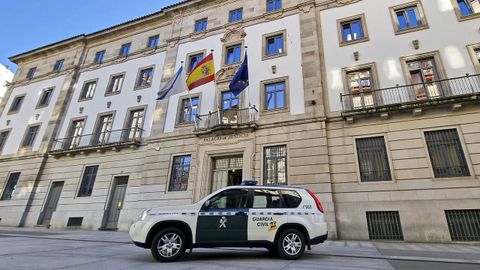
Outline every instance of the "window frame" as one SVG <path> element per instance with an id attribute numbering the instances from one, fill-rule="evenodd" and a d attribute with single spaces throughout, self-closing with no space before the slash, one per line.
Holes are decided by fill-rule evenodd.
<path id="1" fill-rule="evenodd" d="M 440 51 L 436 50 L 438 51 L 434 51 L 417 54 L 406 56 L 400 57 L 400 61 L 406 84 L 409 85 L 413 84 L 413 82 L 408 64 L 409 62 L 416 61 L 420 61 L 429 58 L 433 58 L 438 76 L 440 80 L 448 78 L 440 53 Z M 442 90 L 450 90 L 446 88 Z"/>
<path id="2" fill-rule="evenodd" d="M 428 21 L 424 12 L 423 5 L 421 1 L 416 0 L 416 1 L 405 3 L 398 5 L 390 7 L 390 12 L 395 35 L 399 35 L 427 29 L 429 29 Z M 418 13 L 419 19 L 421 21 L 421 25 L 413 27 L 409 27 L 405 29 L 400 29 L 398 19 L 397 12 L 401 10 L 405 10 L 412 7 L 415 7 Z"/>
<path id="3" fill-rule="evenodd" d="M 382 89 L 381 86 L 377 69 L 375 62 L 367 63 L 350 67 L 342 68 L 343 88 L 343 94 L 352 94 L 350 91 L 349 86 L 348 73 L 359 72 L 366 70 L 370 70 L 373 81 L 372 95 L 374 102 L 374 106 L 378 106 L 383 104 L 383 97 L 381 91 L 373 91 L 376 90 Z M 353 104 L 351 104 L 351 105 L 353 109 Z"/>
<path id="4" fill-rule="evenodd" d="M 53 71 L 56 72 L 60 72 L 63 68 L 64 63 L 65 59 L 59 59 L 59 61 L 58 59 L 54 65 Z"/>
<path id="5" fill-rule="evenodd" d="M 180 121 L 182 117 L 183 113 L 183 101 L 187 100 L 189 102 L 190 98 L 187 94 L 183 96 L 179 97 L 178 102 L 176 120 L 176 127 L 189 126 L 194 125 L 195 121 L 188 122 L 184 122 Z M 197 94 L 191 95 L 192 102 L 194 98 L 199 100 L 198 101 L 197 110 L 199 115 L 201 111 L 201 94 L 199 93 Z"/>
<path id="6" fill-rule="evenodd" d="M 48 107 L 49 106 L 54 94 L 55 87 L 50 87 L 42 90 L 42 93 L 37 103 L 36 108 L 36 109 Z M 42 104 L 42 101 L 44 96 L 47 91 L 51 91 L 50 97 L 49 97 L 48 101 L 44 104 Z"/>
<path id="7" fill-rule="evenodd" d="M 3 184 L 2 192 L 0 197 L 0 201 L 8 201 L 12 200 L 16 187 L 17 186 L 21 176 L 21 172 L 18 171 L 8 172 L 7 178 L 4 185 Z M 10 176 L 11 178 L 12 174 L 18 174 L 18 177 L 14 186 L 13 187 L 12 192 L 11 190 L 8 198 L 5 198 L 6 192 L 6 190 L 10 181 Z"/>
<path id="8" fill-rule="evenodd" d="M 477 44 L 473 44 L 467 45 L 467 49 L 468 51 L 473 64 L 476 72 L 480 74 L 480 59 L 476 57 L 478 56 L 477 55 L 476 51 L 480 51 L 480 43 L 475 43 Z"/>
<path id="9" fill-rule="evenodd" d="M 423 142 L 426 157 L 427 157 L 429 169 L 430 170 L 432 179 L 436 181 L 442 181 L 463 180 L 468 180 L 475 179 L 475 171 L 472 165 L 469 152 L 466 144 L 464 140 L 464 134 L 461 128 L 457 126 L 442 126 L 444 127 L 433 128 L 421 129 L 421 138 Z M 456 130 L 458 137 L 459 141 L 459 145 L 462 149 L 466 165 L 468 169 L 470 176 L 457 176 L 437 177 L 435 174 L 432 160 L 430 154 L 425 134 L 427 132 L 443 131 L 446 130 Z"/>
<path id="10" fill-rule="evenodd" d="M 41 124 L 39 123 L 35 123 L 37 124 L 32 124 L 27 126 L 27 128 L 24 133 L 23 137 L 20 144 L 20 148 L 23 149 L 33 149 L 34 146 L 36 142 L 38 136 L 41 130 Z M 31 145 L 26 145 L 26 140 L 28 136 L 30 129 L 36 127 L 38 128 L 37 132 L 36 132 Z"/>
<path id="11" fill-rule="evenodd" d="M 28 70 L 26 78 L 29 80 L 32 80 L 34 78 L 37 71 L 37 67 L 33 67 Z"/>
<path id="12" fill-rule="evenodd" d="M 202 50 L 191 52 L 186 55 L 186 59 L 185 61 L 186 65 L 185 68 L 185 73 L 187 76 L 188 78 L 188 74 L 190 74 L 193 69 L 193 68 L 191 65 L 191 58 L 198 55 L 202 54 L 202 61 L 206 56 L 206 49 Z"/>
<path id="13" fill-rule="evenodd" d="M 222 65 L 225 66 L 233 66 L 241 64 L 243 60 L 242 56 L 244 56 L 243 41 L 239 42 L 234 42 L 226 44 L 224 44 L 223 49 L 223 58 Z M 238 62 L 228 63 L 228 51 L 230 48 L 234 48 L 238 46 L 240 49 L 240 57 Z"/>
<path id="14" fill-rule="evenodd" d="M 108 111 L 100 113 L 97 114 L 94 126 L 91 135 L 92 133 L 92 138 L 91 138 L 89 143 L 94 146 L 99 145 L 98 140 L 99 140 L 101 136 L 103 136 L 102 141 L 106 138 L 108 142 L 109 137 L 110 139 L 111 133 L 114 129 L 115 120 L 116 114 L 117 111 L 113 110 L 114 111 Z M 101 119 L 109 116 L 111 116 L 111 127 L 110 131 L 106 132 L 97 132 L 97 131 L 102 129 L 100 125 L 102 124 L 103 127 L 103 121 L 101 121 Z"/>
<path id="15" fill-rule="evenodd" d="M 10 104 L 10 106 L 7 115 L 16 114 L 20 112 L 22 108 L 26 98 L 27 93 L 22 93 L 24 94 L 19 94 L 15 96 Z M 19 108 L 14 110 L 13 107 L 14 104 L 17 99 L 20 99 L 18 98 L 22 98 L 21 105 L 20 103 Z"/>
<path id="16" fill-rule="evenodd" d="M 278 143 L 274 144 L 271 144 L 263 145 L 261 154 L 262 160 L 261 164 L 262 170 L 262 181 L 263 185 L 268 186 L 287 186 L 289 182 L 289 171 L 290 171 L 288 167 L 289 161 L 289 148 L 288 143 Z M 277 183 L 274 185 L 270 185 L 267 183 L 266 176 L 267 167 L 266 164 L 266 149 L 272 147 L 281 147 L 284 146 L 286 151 L 285 160 L 285 183 L 283 183 L 279 185 L 278 182 L 278 174 L 277 177 Z"/>
<path id="17" fill-rule="evenodd" d="M 3 144 L 0 144 L 0 155 L 1 155 L 6 145 L 12 130 L 12 129 L 10 128 L 6 129 L 0 130 L 0 138 L 2 134 L 7 133 L 7 135 L 5 137 Z"/>
<path id="18" fill-rule="evenodd" d="M 127 110 L 125 117 L 123 127 L 123 129 L 126 133 L 127 129 L 129 130 L 128 136 L 129 134 L 130 136 L 130 131 L 129 129 L 131 129 L 133 128 L 127 124 L 130 122 L 132 113 L 138 111 L 143 111 L 142 123 L 142 127 L 136 127 L 140 129 L 143 131 L 144 125 L 145 127 L 145 123 L 147 116 L 147 109 L 148 105 L 141 105 L 139 106 L 129 107 Z M 141 136 L 143 132 L 141 133 L 140 134 L 140 138 L 141 140 Z M 128 137 L 128 139 L 133 139 L 129 137 Z"/>
<path id="19" fill-rule="evenodd" d="M 160 35 L 158 34 L 156 35 L 150 36 L 147 41 L 147 48 L 153 49 L 157 49 L 159 46 L 159 41 Z M 152 46 L 152 44 L 151 44 L 153 40 L 155 40 L 155 44 L 156 45 Z"/>
<path id="20" fill-rule="evenodd" d="M 287 31 L 288 30 L 284 29 L 279 31 L 268 33 L 269 34 L 264 34 L 262 38 L 262 59 L 263 61 L 280 57 L 286 56 L 288 52 L 287 49 Z M 268 39 L 273 38 L 279 36 L 279 35 L 283 35 L 283 51 L 284 52 L 271 55 L 268 55 L 267 48 L 268 50 Z"/>
<path id="21" fill-rule="evenodd" d="M 172 155 L 170 161 L 169 171 L 168 176 L 168 182 L 166 186 L 166 191 L 167 193 L 174 192 L 188 192 L 188 188 L 190 180 L 191 174 L 192 164 L 193 158 L 192 154 L 186 153 L 184 154 Z M 189 167 L 188 172 L 188 176 L 186 180 L 186 187 L 183 191 L 182 189 L 177 190 L 173 190 L 171 189 L 173 181 L 174 173 L 175 166 L 174 168 L 176 158 L 187 158 L 185 157 L 190 157 L 190 161 L 188 167 Z M 182 184 L 180 180 L 180 187 L 181 185 Z"/>
<path id="22" fill-rule="evenodd" d="M 337 26 L 339 45 L 341 47 L 366 42 L 370 41 L 369 37 L 367 25 L 366 20 L 365 13 L 361 13 L 363 14 L 360 14 L 344 18 L 342 18 L 337 20 Z M 363 37 L 362 38 L 354 39 L 350 41 L 344 41 L 343 38 L 343 25 L 347 23 L 350 23 L 359 20 L 361 24 L 363 33 Z"/>
<path id="23" fill-rule="evenodd" d="M 131 52 L 132 44 L 131 42 L 127 42 L 129 43 L 125 43 L 121 45 L 118 56 L 121 57 L 127 57 L 129 56 Z M 123 51 L 127 50 L 126 51 L 126 52 Z"/>
<path id="24" fill-rule="evenodd" d="M 460 8 L 458 4 L 458 0 L 451 0 L 452 5 L 458 21 L 460 22 L 478 18 L 480 18 L 480 12 L 476 13 L 473 13 L 469 15 L 465 16 L 462 15 L 461 12 Z"/>
<path id="25" fill-rule="evenodd" d="M 98 176 L 98 172 L 100 168 L 100 166 L 98 165 L 85 165 L 83 168 L 78 186 L 78 189 L 76 193 L 76 197 L 80 198 L 91 197 L 93 193 L 96 181 Z M 87 169 L 92 167 L 96 167 L 95 177 L 94 177 L 92 182 L 91 185 L 91 190 L 89 194 L 87 192 L 86 194 L 82 193 L 82 187 L 84 183 L 85 174 Z"/>
<path id="26" fill-rule="evenodd" d="M 122 73 L 118 73 L 110 75 L 108 83 L 104 96 L 108 96 L 117 95 L 121 93 L 124 85 L 126 74 L 126 72 L 120 72 Z M 113 79 L 121 76 L 123 77 L 122 82 L 120 88 L 118 92 L 116 92 L 108 91 L 112 88 L 113 90 Z"/>
<path id="27" fill-rule="evenodd" d="M 147 66 L 139 68 L 137 73 L 137 77 L 136 77 L 134 90 L 138 90 L 150 88 L 153 86 L 153 82 L 155 75 L 155 65 L 149 65 L 151 66 Z M 142 73 L 145 71 L 152 69 L 151 70 L 151 74 L 152 72 L 150 84 L 143 85 L 139 85 L 140 81 L 142 77 Z"/>
<path id="28" fill-rule="evenodd" d="M 266 13 L 271 13 L 278 12 L 283 10 L 283 4 L 282 0 L 266 0 L 265 3 Z M 276 5 L 277 1 L 278 2 L 280 3 L 280 7 L 277 8 L 275 7 L 271 10 L 269 10 L 269 2 L 271 1 L 275 2 L 272 4 Z"/>
<path id="29" fill-rule="evenodd" d="M 231 24 L 233 24 L 243 21 L 243 7 L 239 7 L 241 8 L 234 9 L 229 11 L 229 15 L 228 22 Z M 238 19 L 238 18 L 234 20 L 232 20 L 232 16 L 234 13 L 238 13 L 239 11 L 241 15 L 240 17 L 242 18 Z"/>
<path id="30" fill-rule="evenodd" d="M 375 184 L 385 184 L 392 183 L 396 182 L 395 174 L 394 172 L 393 161 L 391 155 L 388 137 L 388 134 L 382 133 L 380 134 L 371 134 L 367 136 L 355 136 L 351 139 L 353 139 L 353 146 L 355 158 L 355 163 L 357 178 L 357 182 L 360 184 L 374 185 Z M 386 159 L 390 176 L 390 180 L 376 180 L 364 181 L 362 178 L 361 172 L 359 155 L 357 145 L 357 140 L 362 139 L 379 138 L 382 137 L 384 141 Z"/>
<path id="31" fill-rule="evenodd" d="M 208 29 L 208 17 L 206 17 L 199 19 L 195 20 L 194 27 L 194 33 L 199 33 L 206 32 Z M 202 23 L 202 29 L 197 29 L 197 26 L 200 24 L 198 23 Z M 204 25 L 204 30 L 203 28 Z"/>
<path id="32" fill-rule="evenodd" d="M 104 62 L 105 56 L 106 54 L 106 50 L 100 50 L 102 51 L 97 51 L 94 56 L 94 60 L 93 63 L 96 64 L 100 64 Z M 98 57 L 101 55 L 102 56 L 100 60 L 98 60 Z"/>
<path id="33" fill-rule="evenodd" d="M 260 82 L 261 95 L 260 100 L 261 109 L 261 113 L 265 115 L 278 113 L 283 112 L 288 112 L 290 108 L 289 79 L 289 77 L 279 77 L 281 78 L 277 78 Z M 284 82 L 285 86 L 285 91 L 284 89 L 285 94 L 284 97 L 285 103 L 285 107 L 280 109 L 268 110 L 266 108 L 267 97 L 266 96 L 266 86 L 271 84 L 282 83 L 280 82 Z"/>
<path id="34" fill-rule="evenodd" d="M 91 100 L 95 97 L 95 93 L 97 92 L 98 83 L 99 79 L 97 78 L 95 79 L 93 79 L 84 81 L 83 85 L 80 91 L 78 102 L 86 101 Z M 91 83 L 95 83 L 95 85 L 92 96 L 90 97 L 82 97 L 84 93 L 85 89 L 88 83 L 89 84 Z"/>

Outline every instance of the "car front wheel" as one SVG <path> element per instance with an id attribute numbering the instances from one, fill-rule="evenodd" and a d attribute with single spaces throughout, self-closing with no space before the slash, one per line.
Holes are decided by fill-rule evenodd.
<path id="1" fill-rule="evenodd" d="M 151 250 L 152 254 L 158 261 L 163 262 L 172 262 L 177 260 L 184 255 L 186 248 L 186 240 L 184 232 L 174 227 L 161 230 L 154 238 L 151 246 Z"/>
<path id="2" fill-rule="evenodd" d="M 278 239 L 277 244 L 277 249 L 278 253 L 282 258 L 290 260 L 294 260 L 300 258 L 303 254 L 305 250 L 306 244 L 305 238 L 303 234 L 299 230 L 295 229 L 288 229 L 283 232 Z"/>

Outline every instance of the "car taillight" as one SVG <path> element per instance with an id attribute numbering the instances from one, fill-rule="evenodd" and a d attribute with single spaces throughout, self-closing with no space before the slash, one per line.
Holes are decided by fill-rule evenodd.
<path id="1" fill-rule="evenodd" d="M 322 213 L 324 213 L 324 210 L 322 205 L 320 201 L 315 195 L 313 192 L 307 189 L 305 190 L 311 195 L 315 202 L 319 211 Z"/>

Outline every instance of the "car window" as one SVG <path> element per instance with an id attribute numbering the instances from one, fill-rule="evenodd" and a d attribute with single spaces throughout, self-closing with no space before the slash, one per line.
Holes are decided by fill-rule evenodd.
<path id="1" fill-rule="evenodd" d="M 224 191 L 210 199 L 210 205 L 211 205 L 209 209 L 236 209 L 247 208 L 248 198 L 248 193 L 249 193 L 248 189 L 233 189 Z"/>
<path id="2" fill-rule="evenodd" d="M 288 208 L 297 208 L 300 204 L 302 200 L 300 195 L 295 191 L 291 190 L 283 190 L 281 192 L 287 209 Z"/>
<path id="3" fill-rule="evenodd" d="M 282 208 L 282 202 L 279 191 L 277 190 L 257 189 L 254 191 L 254 195 L 253 208 L 261 209 L 262 208 Z"/>

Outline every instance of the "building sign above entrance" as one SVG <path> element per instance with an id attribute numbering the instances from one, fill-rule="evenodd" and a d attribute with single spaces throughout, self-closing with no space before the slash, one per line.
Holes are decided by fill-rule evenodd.
<path id="1" fill-rule="evenodd" d="M 218 136 L 208 137 L 203 139 L 203 142 L 210 143 L 218 143 L 227 141 L 232 140 L 240 139 L 249 138 L 251 137 L 251 133 L 239 133 L 241 134 L 222 135 Z"/>

